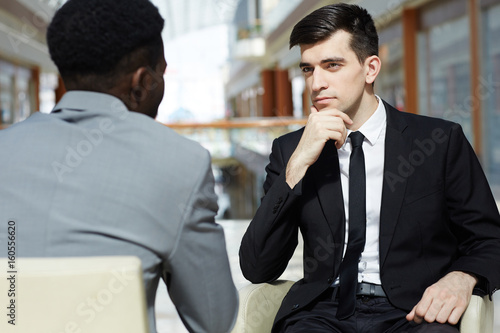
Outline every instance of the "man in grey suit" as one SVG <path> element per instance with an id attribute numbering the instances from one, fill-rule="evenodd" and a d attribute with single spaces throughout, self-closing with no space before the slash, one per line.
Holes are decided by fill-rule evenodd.
<path id="1" fill-rule="evenodd" d="M 7 221 L 15 221 L 17 226 L 17 257 L 36 257 L 137 255 L 142 261 L 151 332 L 155 332 L 154 303 L 159 280 L 163 279 L 180 316 L 190 332 L 228 332 L 233 325 L 238 307 L 237 292 L 232 281 L 222 228 L 214 222 L 217 206 L 210 157 L 207 151 L 197 144 L 178 135 L 166 127 L 154 121 L 164 90 L 163 76 L 166 68 L 161 33 L 164 23 L 156 7 L 147 0 L 69 0 L 55 15 L 48 29 L 47 39 L 51 56 L 58 68 L 68 91 L 50 115 L 37 113 L 28 119 L 0 132 L 0 157 L 2 168 L 0 175 L 0 212 L 4 227 L 0 229 L 0 244 L 7 244 Z"/>

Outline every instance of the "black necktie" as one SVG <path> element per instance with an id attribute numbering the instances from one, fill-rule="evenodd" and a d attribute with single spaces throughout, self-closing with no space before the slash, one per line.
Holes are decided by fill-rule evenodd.
<path id="1" fill-rule="evenodd" d="M 364 138 L 363 134 L 358 132 L 352 132 L 349 136 L 351 140 L 352 150 L 350 158 L 349 175 L 349 228 L 347 248 L 344 258 L 340 266 L 339 307 L 337 313 L 337 319 L 345 319 L 349 317 L 354 313 L 355 307 L 359 260 L 365 244 L 366 224 L 366 181 L 364 156 L 362 146 Z"/>

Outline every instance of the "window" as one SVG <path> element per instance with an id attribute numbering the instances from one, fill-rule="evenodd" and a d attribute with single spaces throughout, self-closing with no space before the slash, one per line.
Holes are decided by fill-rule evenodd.
<path id="1" fill-rule="evenodd" d="M 487 6 L 483 5 L 481 16 L 482 46 L 482 72 L 478 94 L 481 99 L 483 120 L 483 141 L 485 144 L 483 164 L 496 197 L 500 199 L 500 147 L 498 143 L 500 143 L 500 56 L 500 45 L 497 40 L 500 32 L 500 1 L 496 1 L 495 5 Z"/>
<path id="2" fill-rule="evenodd" d="M 467 2 L 460 0 L 454 1 L 440 2 L 428 8 L 423 9 L 421 17 L 421 30 L 418 35 L 418 60 L 419 114 L 434 116 L 450 120 L 461 124 L 469 141 L 473 143 L 471 115 L 472 108 L 470 62 L 470 45 L 469 20 L 466 14 Z"/>
<path id="3" fill-rule="evenodd" d="M 402 28 L 401 21 L 382 30 L 379 34 L 379 54 L 382 64 L 381 70 L 375 82 L 375 90 L 384 100 L 399 110 L 404 110 L 404 101 L 405 97 L 404 82 L 403 57 Z"/>
<path id="4" fill-rule="evenodd" d="M 0 60 L 0 103 L 1 119 L 1 123 L 5 124 L 9 124 L 13 123 L 14 115 L 14 76 L 15 70 L 14 66 L 6 62 Z"/>
<path id="5" fill-rule="evenodd" d="M 6 61 L 0 60 L 0 124 L 11 124 L 26 119 L 32 112 L 35 108 L 35 97 L 34 84 L 32 78 L 32 71 L 26 67 L 16 66 Z"/>

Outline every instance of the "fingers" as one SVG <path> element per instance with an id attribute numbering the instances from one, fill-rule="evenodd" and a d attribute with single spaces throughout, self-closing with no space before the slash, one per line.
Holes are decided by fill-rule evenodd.
<path id="1" fill-rule="evenodd" d="M 428 297 L 428 296 L 425 292 L 423 297 L 420 301 L 412 310 L 408 315 L 407 318 L 410 317 L 412 318 L 408 320 L 413 321 L 418 324 L 422 323 L 423 320 L 427 320 L 426 316 L 431 305 L 432 298 Z M 434 321 L 433 319 L 431 322 Z"/>
<path id="2" fill-rule="evenodd" d="M 457 324 L 463 314 L 467 308 L 468 302 L 455 296 L 447 297 L 447 299 L 441 306 L 439 311 L 435 317 L 435 321 L 440 323 L 444 323 L 448 322 L 453 325 Z"/>
<path id="3" fill-rule="evenodd" d="M 333 109 L 319 111 L 316 107 L 312 106 L 310 115 L 301 138 L 297 147 L 291 157 L 290 172 L 290 181 L 289 185 L 295 183 L 291 180 L 297 178 L 303 175 L 304 171 L 315 162 L 321 153 L 327 141 L 331 140 L 335 141 L 335 145 L 338 150 L 345 143 L 347 136 L 347 127 L 353 123 L 348 115 L 341 111 Z M 291 172 L 294 170 L 300 170 L 300 172 Z"/>
<path id="4" fill-rule="evenodd" d="M 420 324 L 424 321 L 431 323 L 433 322 L 444 323 L 448 322 L 453 325 L 457 324 L 464 310 L 459 307 L 453 302 L 448 303 L 446 302 L 442 302 L 436 299 L 434 299 L 431 304 L 427 305 L 426 302 L 419 302 L 406 317 L 407 321 L 412 321 L 418 324 Z"/>
<path id="5" fill-rule="evenodd" d="M 424 319 L 427 322 L 431 323 L 436 321 L 442 323 L 446 323 L 448 319 L 449 315 L 451 311 L 448 311 L 444 303 L 437 299 L 433 299 L 431 303 L 427 306 L 423 304 L 421 307 L 417 306 L 416 312 L 416 316 L 421 323 Z"/>
<path id="6" fill-rule="evenodd" d="M 326 116 L 327 115 L 340 117 L 344 122 L 344 123 L 348 125 L 352 125 L 353 123 L 352 119 L 345 113 L 341 111 L 334 109 L 330 109 L 332 110 L 325 110 L 321 111 L 321 114 Z M 313 114 L 320 113 L 320 112 L 313 104 L 310 109 L 312 115 Z"/>
<path id="7" fill-rule="evenodd" d="M 416 321 L 415 312 L 415 308 L 417 307 L 413 307 L 413 309 L 409 312 L 411 313 L 408 313 L 406 317 L 407 321 L 411 321 L 418 322 Z"/>
<path id="8" fill-rule="evenodd" d="M 448 319 L 448 322 L 453 325 L 456 325 L 459 321 L 466 308 L 465 309 L 455 308 L 451 313 Z"/>
<path id="9" fill-rule="evenodd" d="M 318 111 L 313 105 L 306 127 L 306 132 L 319 139 L 325 142 L 329 140 L 333 140 L 336 141 L 336 147 L 339 148 L 343 145 L 347 136 L 347 126 L 352 125 L 352 121 L 348 115 L 338 110 L 328 110 Z"/>
<path id="10" fill-rule="evenodd" d="M 342 118 L 335 116 L 318 113 L 320 112 L 311 114 L 306 125 L 305 131 L 304 135 L 314 140 L 319 140 L 323 142 L 323 143 L 329 140 L 342 140 L 342 138 L 346 133 L 346 127 L 344 122 Z"/>
<path id="11" fill-rule="evenodd" d="M 338 114 L 339 117 L 343 119 L 344 123 L 348 125 L 352 125 L 353 123 L 352 119 L 345 113 L 344 112 L 340 112 L 340 114 Z"/>

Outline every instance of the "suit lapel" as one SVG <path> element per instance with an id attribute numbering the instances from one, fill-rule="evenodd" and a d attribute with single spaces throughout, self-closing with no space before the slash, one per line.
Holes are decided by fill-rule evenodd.
<path id="1" fill-rule="evenodd" d="M 345 233 L 345 221 L 344 206 L 340 176 L 340 172 L 337 149 L 333 141 L 328 141 L 325 146 L 317 162 L 310 169 L 313 181 L 317 191 L 322 210 L 334 239 L 335 244 L 343 244 Z M 340 263 L 342 251 L 337 251 L 338 257 L 336 262 Z"/>
<path id="2" fill-rule="evenodd" d="M 404 171 L 401 166 L 401 159 L 407 159 L 411 151 L 412 139 L 402 134 L 407 126 L 407 125 L 400 113 L 391 106 L 384 102 L 387 113 L 387 127 L 385 143 L 385 150 L 384 173 L 380 219 L 380 267 L 382 267 L 388 252 L 394 233 L 405 192 L 407 183 Z"/>

